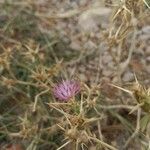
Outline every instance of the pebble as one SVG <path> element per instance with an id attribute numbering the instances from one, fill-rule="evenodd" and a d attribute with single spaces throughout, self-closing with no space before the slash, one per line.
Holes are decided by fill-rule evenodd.
<path id="1" fill-rule="evenodd" d="M 70 45 L 70 48 L 77 50 L 81 50 L 82 49 L 81 45 L 77 42 L 76 41 L 72 41 Z"/>
<path id="2" fill-rule="evenodd" d="M 128 82 L 134 80 L 134 74 L 132 72 L 128 71 L 126 72 L 125 72 L 122 78 L 123 81 Z"/>
<path id="3" fill-rule="evenodd" d="M 102 71 L 102 74 L 107 77 L 112 75 L 112 70 L 108 69 L 106 69 Z"/>
<path id="4" fill-rule="evenodd" d="M 146 59 L 150 64 L 150 57 L 149 55 Z"/>
<path id="5" fill-rule="evenodd" d="M 106 64 L 111 63 L 112 62 L 112 58 L 107 52 L 107 56 L 106 54 L 103 58 L 103 63 Z"/>
<path id="6" fill-rule="evenodd" d="M 92 8 L 88 10 L 83 12 L 79 17 L 78 23 L 79 27 L 80 25 L 81 31 L 89 32 L 93 32 L 98 31 L 99 27 L 99 26 L 101 23 L 102 22 L 107 22 L 107 23 L 109 22 L 109 18 L 111 11 L 109 8 L 99 7 L 94 8 L 93 6 L 93 8 L 91 7 Z"/>
<path id="7" fill-rule="evenodd" d="M 97 45 L 93 42 L 91 40 L 89 41 L 86 43 L 85 42 L 84 48 L 86 49 L 90 49 L 88 50 L 93 49 L 97 48 Z"/>
<path id="8" fill-rule="evenodd" d="M 150 73 L 150 66 L 149 64 L 146 68 L 147 72 Z"/>

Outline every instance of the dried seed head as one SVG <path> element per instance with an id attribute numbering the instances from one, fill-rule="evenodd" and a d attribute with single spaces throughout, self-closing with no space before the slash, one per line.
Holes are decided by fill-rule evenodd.
<path id="1" fill-rule="evenodd" d="M 138 103 L 141 104 L 143 103 L 142 108 L 145 112 L 150 112 L 150 98 L 149 89 L 146 89 L 138 83 L 136 83 L 133 88 L 133 94 Z"/>
<path id="2" fill-rule="evenodd" d="M 65 134 L 68 138 L 69 139 L 73 140 L 77 140 L 78 136 L 79 136 L 79 132 L 76 128 L 72 128 L 72 129 L 67 130 Z"/>
<path id="3" fill-rule="evenodd" d="M 85 122 L 85 118 L 82 116 L 72 116 L 70 119 L 71 124 L 74 126 L 82 127 L 83 126 Z"/>

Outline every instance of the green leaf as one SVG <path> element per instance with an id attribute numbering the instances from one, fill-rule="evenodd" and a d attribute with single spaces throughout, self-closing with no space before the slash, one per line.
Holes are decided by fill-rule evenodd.
<path id="1" fill-rule="evenodd" d="M 140 121 L 141 132 L 142 131 L 143 133 L 146 128 L 150 120 L 150 114 L 146 114 Z"/>

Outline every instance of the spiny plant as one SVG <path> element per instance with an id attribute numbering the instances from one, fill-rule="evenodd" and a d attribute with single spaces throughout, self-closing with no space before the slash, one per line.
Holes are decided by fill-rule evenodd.
<path id="1" fill-rule="evenodd" d="M 47 36 L 39 33 L 38 22 L 37 16 L 32 10 L 33 2 L 25 2 L 25 8 L 30 8 L 24 11 L 24 6 L 16 16 L 7 22 L 1 25 L 2 29 L 2 33 L 0 37 L 2 41 L 0 52 L 0 91 L 1 95 L 0 108 L 0 145 L 2 142 L 2 149 L 6 149 L 5 143 L 22 143 L 27 150 L 36 150 L 50 149 L 59 150 L 64 148 L 67 149 L 87 149 L 92 146 L 96 149 L 115 150 L 119 149 L 116 143 L 111 142 L 102 131 L 105 130 L 109 133 L 115 134 L 115 129 L 122 129 L 129 132 L 132 135 L 125 142 L 123 148 L 126 149 L 129 144 L 136 136 L 143 145 L 148 145 L 142 138 L 137 136 L 139 133 L 141 137 L 146 129 L 148 134 L 148 125 L 150 118 L 149 113 L 150 101 L 149 103 L 150 90 L 145 88 L 138 83 L 137 82 L 131 91 L 120 88 L 134 96 L 138 103 L 137 106 L 121 104 L 123 105 L 116 105 L 108 98 L 101 93 L 101 85 L 94 85 L 85 83 L 79 79 L 70 78 L 66 78 L 62 75 L 65 69 L 65 62 L 73 59 L 74 54 L 71 54 L 60 51 L 54 52 L 54 51 L 63 47 L 67 48 L 64 43 L 59 45 L 57 40 L 53 40 Z M 144 1 L 140 0 L 136 1 L 124 0 L 126 1 L 119 1 L 112 17 L 112 25 L 105 37 L 110 48 L 110 52 L 118 66 L 118 72 L 119 84 L 122 85 L 121 76 L 125 70 L 129 63 L 135 47 L 136 32 L 143 18 L 147 17 L 148 1 Z M 126 113 L 133 113 L 137 109 L 137 114 L 133 115 L 137 117 L 136 124 L 136 130 L 133 124 L 128 119 L 128 115 L 122 116 L 121 112 L 125 109 L 130 110 Z M 4 4 L 10 16 L 13 10 L 9 2 Z M 122 62 L 122 51 L 128 49 L 126 61 Z M 115 55 L 112 51 L 112 48 L 118 49 Z M 26 24 L 23 23 L 28 19 L 33 21 Z M 132 39 L 132 43 L 128 44 L 129 39 Z M 142 113 L 143 119 L 139 118 Z M 145 113 L 141 112 L 140 107 Z M 140 128 L 143 133 L 139 132 Z M 30 33 L 33 35 L 30 38 Z M 141 125 L 139 123 L 141 119 Z M 17 4 L 20 5 L 19 1 Z"/>
<path id="2" fill-rule="evenodd" d="M 18 47 L 10 48 L 3 47 L 3 50 L 1 54 L 1 88 L 2 94 L 8 93 L 8 97 L 6 94 L 2 99 L 1 104 L 1 112 L 2 116 L 1 121 L 1 142 L 5 141 L 4 136 L 8 140 L 19 139 L 27 142 L 28 144 L 24 146 L 28 149 L 38 149 L 39 145 L 43 145 L 49 143 L 48 145 L 55 148 L 60 149 L 71 144 L 71 145 L 75 145 L 76 149 L 87 147 L 92 144 L 96 143 L 98 148 L 104 147 L 114 150 L 116 149 L 105 141 L 101 136 L 101 131 L 97 132 L 94 128 L 99 128 L 100 122 L 103 118 L 103 116 L 99 109 L 100 101 L 100 89 L 99 85 L 91 87 L 88 86 L 79 80 L 65 80 L 61 83 L 55 84 L 64 62 L 60 61 L 51 65 L 45 65 L 45 62 L 40 58 L 39 46 L 32 48 L 31 45 L 21 46 Z M 66 142 L 64 143 L 63 138 Z"/>
<path id="3" fill-rule="evenodd" d="M 112 85 L 111 83 L 111 86 L 113 86 L 123 91 L 128 93 L 133 98 L 137 101 L 137 105 L 134 107 L 130 109 L 132 110 L 128 113 L 130 114 L 134 112 L 135 111 L 137 111 L 137 121 L 136 128 L 131 137 L 129 138 L 124 146 L 124 148 L 126 148 L 133 138 L 137 136 L 138 135 L 144 135 L 147 139 L 149 136 L 148 131 L 149 127 L 148 127 L 150 120 L 150 111 L 149 113 L 150 107 L 150 88 L 146 88 L 139 83 L 136 77 L 135 76 L 136 82 L 132 83 L 130 89 L 128 90 L 124 88 L 118 87 L 120 86 Z M 147 144 L 143 144 L 145 148 L 146 146 L 147 148 Z M 141 110 L 141 108 L 144 112 L 142 115 Z M 145 141 L 144 139 L 143 141 Z"/>
<path id="4" fill-rule="evenodd" d="M 57 111 L 64 116 L 63 119 L 64 117 L 62 124 L 58 124 L 58 126 L 64 133 L 64 139 L 67 140 L 63 145 L 58 148 L 58 150 L 61 149 L 67 145 L 71 143 L 75 146 L 76 150 L 80 147 L 88 147 L 89 143 L 97 143 L 97 148 L 102 146 L 107 147 L 110 149 L 117 149 L 97 138 L 97 134 L 92 131 L 93 130 L 91 125 L 95 122 L 99 122 L 102 118 L 102 113 L 100 116 L 100 112 L 97 111 L 96 107 L 97 103 L 96 100 L 100 95 L 99 90 L 98 92 L 99 87 L 98 86 L 94 87 L 91 89 L 86 85 L 83 83 L 81 83 L 81 94 L 80 92 L 81 99 L 79 100 L 73 96 L 78 93 L 80 89 L 79 84 L 78 82 L 72 81 L 63 81 L 63 83 L 59 85 L 57 85 L 54 89 L 54 96 L 60 100 L 64 100 L 68 102 L 66 103 L 57 103 L 59 102 L 53 103 L 48 103 L 49 106 Z M 94 108 L 95 108 L 95 113 L 90 111 Z M 95 96 L 91 95 L 95 94 Z M 94 115 L 95 117 L 92 116 Z"/>
<path id="5" fill-rule="evenodd" d="M 144 132 L 146 130 L 150 120 L 150 88 L 146 88 L 144 87 L 140 84 L 138 83 L 140 82 L 135 82 L 137 83 L 133 84 L 133 95 L 137 101 L 139 105 L 146 114 L 145 113 L 141 119 L 140 124 L 141 131 Z"/>

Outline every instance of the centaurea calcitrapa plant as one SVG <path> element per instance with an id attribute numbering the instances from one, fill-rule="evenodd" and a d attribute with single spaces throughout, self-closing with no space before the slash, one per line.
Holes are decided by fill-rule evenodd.
<path id="1" fill-rule="evenodd" d="M 47 57 L 49 52 L 38 52 L 41 48 L 37 45 L 36 41 L 29 42 L 28 41 L 28 45 L 24 45 L 18 44 L 11 47 L 7 46 L 1 46 L 0 63 L 0 71 L 1 75 L 0 80 L 0 91 L 1 91 L 0 110 L 1 117 L 0 124 L 0 149 L 5 149 L 7 144 L 15 143 L 16 139 L 20 139 L 16 143 L 23 143 L 24 138 L 29 140 L 25 146 L 25 148 L 28 148 L 32 142 L 37 140 L 39 144 L 39 137 L 43 131 L 38 130 L 46 127 L 44 124 L 48 122 L 50 123 L 51 119 L 49 119 L 50 113 L 46 107 L 47 97 L 50 97 L 50 91 L 52 83 L 52 79 L 57 76 L 63 61 L 58 61 L 58 63 L 53 63 L 49 64 L 46 62 L 53 62 L 51 57 Z M 34 51 L 36 48 L 37 54 L 35 55 L 30 51 Z M 36 143 L 34 147 L 39 147 Z M 45 142 L 40 138 L 43 141 L 41 145 Z"/>
<path id="2" fill-rule="evenodd" d="M 134 84 L 133 85 L 132 89 L 133 95 L 138 103 L 138 104 L 145 113 L 141 119 L 140 122 L 140 127 L 142 132 L 143 132 L 148 129 L 149 128 L 147 128 L 150 121 L 150 88 L 146 88 L 137 82 Z"/>
<path id="3" fill-rule="evenodd" d="M 133 139 L 138 135 L 144 134 L 145 138 L 146 136 L 146 142 L 149 138 L 150 133 L 149 135 L 150 116 L 150 88 L 147 87 L 147 88 L 142 85 L 138 82 L 137 78 L 135 76 L 136 82 L 132 83 L 130 86 L 129 90 L 115 85 L 111 85 L 129 94 L 132 98 L 136 100 L 137 105 L 134 106 L 129 113 L 130 114 L 134 112 L 135 111 L 137 111 L 137 121 L 135 130 L 130 138 L 127 140 L 125 145 L 124 146 L 125 149 Z M 147 144 L 145 144 L 144 147 L 147 147 Z M 141 111 L 142 109 L 143 113 Z"/>
<path id="4" fill-rule="evenodd" d="M 117 145 L 122 150 L 122 142 L 125 143 L 124 150 L 134 137 L 142 145 L 149 143 L 144 141 L 141 134 L 137 136 L 141 127 L 143 132 L 146 128 L 146 134 L 149 133 L 148 123 L 150 119 L 149 112 L 149 90 L 144 88 L 138 84 L 132 90 L 128 92 L 134 96 L 138 103 L 137 107 L 126 105 L 113 105 L 119 99 L 111 100 L 101 93 L 101 89 L 99 85 L 87 84 L 79 80 L 69 79 L 56 83 L 56 79 L 60 79 L 61 70 L 65 68 L 65 61 L 68 61 L 67 64 L 79 63 L 82 59 L 95 56 L 93 52 L 88 53 L 83 57 L 84 53 L 74 53 L 68 48 L 66 43 L 62 44 L 56 37 L 52 40 L 51 33 L 48 31 L 47 26 L 55 24 L 59 19 L 64 17 L 66 21 L 75 14 L 79 14 L 80 10 L 57 15 L 47 16 L 47 11 L 41 3 L 29 1 L 25 2 L 18 0 L 0 2 L 0 12 L 2 11 L 0 18 L 0 82 L 0 149 L 5 150 L 11 146 L 6 144 L 11 144 L 15 147 L 14 143 L 20 143 L 28 150 L 44 150 L 48 149 L 52 150 L 67 149 L 73 150 L 88 149 L 109 150 L 107 149 L 116 150 Z M 118 1 L 108 0 L 116 10 L 112 17 L 112 23 L 104 36 L 104 42 L 109 48 L 109 53 L 115 61 L 115 76 L 117 73 L 117 82 L 121 84 L 121 77 L 130 63 L 131 57 L 134 52 L 136 45 L 136 37 L 138 29 L 144 24 L 144 19 L 148 20 L 147 17 L 149 6 L 148 0 L 126 0 Z M 124 114 L 124 109 L 133 111 L 142 107 L 142 111 L 143 118 L 139 127 L 140 111 L 133 117 L 137 116 L 137 125 L 136 130 L 133 124 L 128 121 L 128 113 Z M 116 138 L 120 130 L 124 130 L 128 132 L 132 135 L 126 142 L 120 141 L 126 137 L 120 134 L 119 138 Z M 81 8 L 81 12 L 88 8 Z M 96 41 L 95 36 L 92 41 Z M 65 51 L 61 51 L 64 46 Z M 147 136 L 149 140 L 149 135 L 145 135 Z M 120 55 L 125 53 L 125 55 Z M 115 134 L 116 129 L 117 133 Z"/>
<path id="5" fill-rule="evenodd" d="M 100 126 L 100 121 L 104 118 L 103 114 L 98 111 L 97 108 L 98 100 L 100 100 L 100 87 L 99 85 L 91 87 L 91 88 L 86 85 L 85 83 L 74 80 L 63 80 L 62 82 L 55 85 L 53 89 L 53 94 L 56 99 L 56 102 L 52 103 L 48 103 L 49 107 L 54 110 L 58 112 L 62 117 L 60 123 L 59 121 L 57 125 L 57 130 L 62 130 L 65 141 L 63 143 L 57 150 L 65 148 L 70 147 L 73 149 L 87 148 L 92 144 L 96 144 L 95 148 L 99 149 L 106 148 L 110 149 L 115 150 L 116 148 L 108 144 L 101 138 L 99 138 L 101 135 L 101 131 L 99 128 L 99 133 L 95 132 L 92 126 L 97 126 L 98 129 Z"/>
<path id="6" fill-rule="evenodd" d="M 36 47 L 31 41 L 31 45 L 25 46 L 20 45 L 14 49 L 4 48 L 4 49 L 1 55 L 1 87 L 4 97 L 2 98 L 0 111 L 2 117 L 0 127 L 1 139 L 2 146 L 8 143 L 14 143 L 16 140 L 23 144 L 26 149 L 45 149 L 45 147 L 49 147 L 53 149 L 59 149 L 71 147 L 75 149 L 85 148 L 91 145 L 97 145 L 94 147 L 100 149 L 105 148 L 115 150 L 116 148 L 103 139 L 100 127 L 102 122 L 100 121 L 104 119 L 104 115 L 98 107 L 101 99 L 100 86 L 88 86 L 79 80 L 64 80 L 58 83 L 53 82 L 59 77 L 63 63 L 61 60 L 54 64 L 49 65 L 45 62 L 45 58 L 50 61 L 47 54 L 41 54 L 45 56 L 44 61 L 40 54 L 33 55 L 35 54 L 31 52 L 34 47 L 39 54 L 40 46 Z M 7 66 L 4 62 L 7 62 Z"/>

